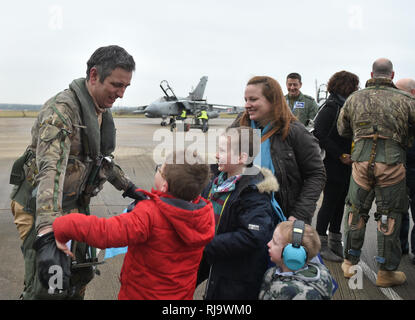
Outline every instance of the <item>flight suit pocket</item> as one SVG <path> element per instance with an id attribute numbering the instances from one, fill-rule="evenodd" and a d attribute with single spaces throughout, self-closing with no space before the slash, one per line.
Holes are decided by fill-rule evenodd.
<path id="1" fill-rule="evenodd" d="M 46 124 L 41 132 L 39 137 L 42 141 L 47 142 L 49 142 L 57 138 L 61 130 L 55 126 L 48 124 Z"/>
<path id="2" fill-rule="evenodd" d="M 358 161 L 359 159 L 365 143 L 364 141 L 366 140 L 360 140 L 355 142 L 353 151 L 351 157 L 352 160 L 354 161 Z"/>
<path id="3" fill-rule="evenodd" d="M 385 158 L 386 164 L 391 165 L 399 163 L 405 163 L 406 161 L 406 152 L 394 141 L 389 139 L 385 141 Z"/>
<path id="4" fill-rule="evenodd" d="M 65 177 L 63 191 L 64 199 L 65 203 L 72 201 L 77 199 L 81 192 L 82 187 L 84 183 L 87 172 L 87 168 L 84 163 L 75 158 L 69 158 L 67 164 Z"/>
<path id="5" fill-rule="evenodd" d="M 16 226 L 19 233 L 20 239 L 24 241 L 27 235 L 31 229 L 33 225 L 34 221 L 34 219 L 33 215 L 25 211 L 24 210 L 23 206 L 13 200 L 11 203 L 11 210 L 14 217 L 14 222 Z"/>

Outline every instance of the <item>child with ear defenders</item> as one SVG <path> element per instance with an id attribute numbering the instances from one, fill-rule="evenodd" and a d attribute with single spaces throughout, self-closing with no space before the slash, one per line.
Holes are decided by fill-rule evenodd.
<path id="1" fill-rule="evenodd" d="M 295 221 L 285 221 L 278 224 L 271 239 L 268 244 L 269 254 L 276 266 L 269 269 L 265 273 L 259 296 L 259 300 L 326 300 L 331 299 L 333 286 L 332 277 L 328 269 L 315 258 L 319 251 L 321 246 L 318 234 L 311 226 L 303 223 L 303 221 L 297 220 Z"/>

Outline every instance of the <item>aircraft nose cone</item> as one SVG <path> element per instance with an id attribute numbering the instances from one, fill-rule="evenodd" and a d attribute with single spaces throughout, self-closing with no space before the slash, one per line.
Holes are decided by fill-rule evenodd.
<path id="1" fill-rule="evenodd" d="M 145 110 L 145 113 L 144 113 L 146 117 L 152 118 L 153 117 L 157 117 L 158 115 L 158 111 L 154 104 L 150 104 Z"/>

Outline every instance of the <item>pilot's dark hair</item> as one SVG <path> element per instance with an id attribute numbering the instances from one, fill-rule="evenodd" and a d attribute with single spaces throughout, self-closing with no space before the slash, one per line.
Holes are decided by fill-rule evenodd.
<path id="1" fill-rule="evenodd" d="M 336 73 L 332 75 L 327 85 L 327 89 L 330 94 L 338 94 L 345 98 L 346 98 L 352 93 L 358 89 L 359 81 L 359 77 L 352 73 L 343 70 Z"/>
<path id="2" fill-rule="evenodd" d="M 91 67 L 96 67 L 101 83 L 110 75 L 113 70 L 117 68 L 121 68 L 129 72 L 135 71 L 135 62 L 132 56 L 124 49 L 116 45 L 111 45 L 109 46 L 101 47 L 96 50 L 89 59 L 87 63 L 86 79 L 89 80 Z"/>
<path id="3" fill-rule="evenodd" d="M 287 80 L 290 79 L 298 79 L 301 84 L 302 78 L 301 80 L 301 75 L 298 73 L 290 73 L 289 75 L 288 73 Z"/>

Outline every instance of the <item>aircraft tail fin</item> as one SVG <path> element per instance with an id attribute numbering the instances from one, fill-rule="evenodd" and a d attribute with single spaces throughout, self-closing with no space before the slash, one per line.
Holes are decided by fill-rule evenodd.
<path id="1" fill-rule="evenodd" d="M 206 86 L 208 79 L 208 77 L 207 76 L 203 76 L 197 86 L 193 91 L 189 93 L 189 98 L 193 100 L 203 100 L 203 97 Z"/>

